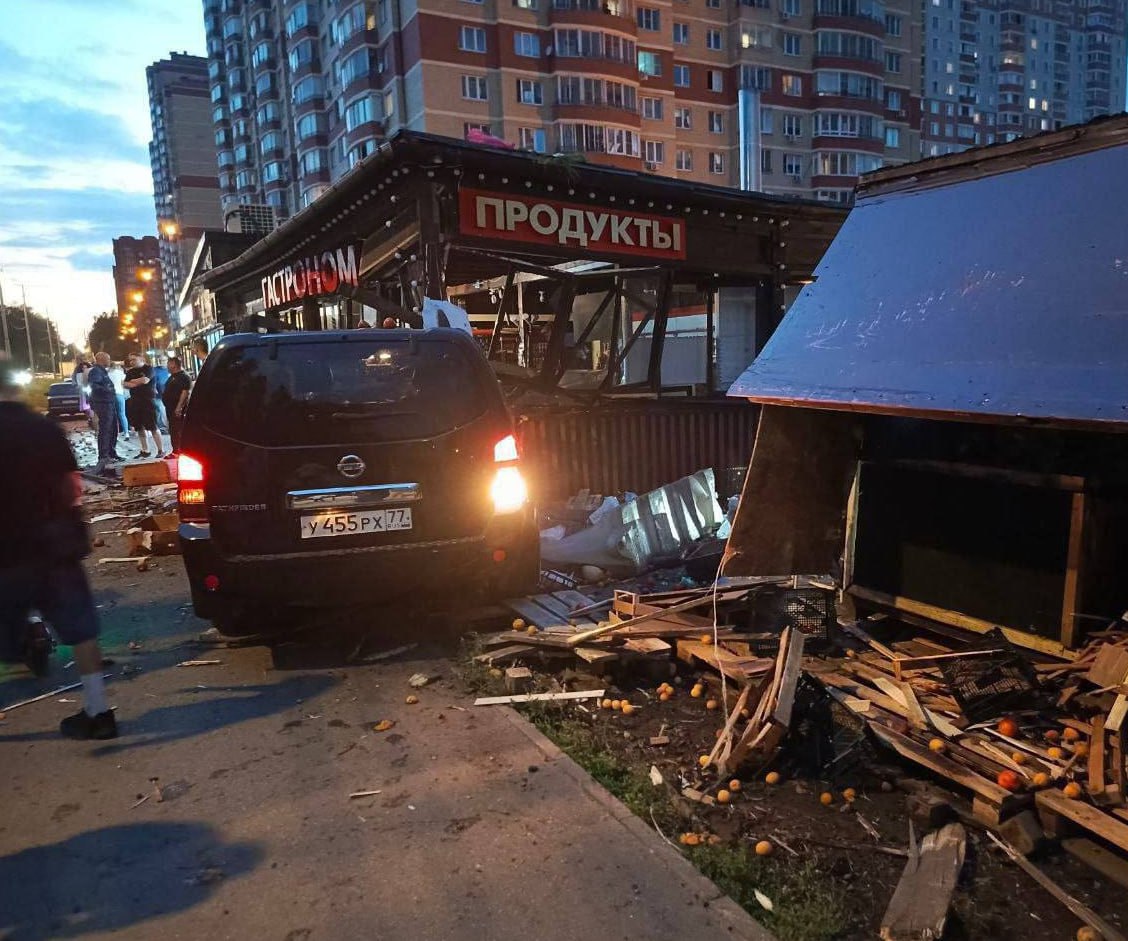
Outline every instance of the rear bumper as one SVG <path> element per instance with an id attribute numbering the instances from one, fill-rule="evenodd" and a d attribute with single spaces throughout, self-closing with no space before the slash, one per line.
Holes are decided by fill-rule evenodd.
<path id="1" fill-rule="evenodd" d="M 532 512 L 497 519 L 483 534 L 469 538 L 411 545 L 248 556 L 222 556 L 217 550 L 206 524 L 182 523 L 178 530 L 196 615 L 212 619 L 236 605 L 247 603 L 321 608 L 384 601 L 416 602 L 431 608 L 452 608 L 470 602 L 487 602 L 526 593 L 535 586 L 539 571 L 539 537 Z M 210 591 L 204 584 L 209 575 L 218 579 L 218 587 Z M 494 554 L 504 549 L 504 559 L 496 562 Z"/>

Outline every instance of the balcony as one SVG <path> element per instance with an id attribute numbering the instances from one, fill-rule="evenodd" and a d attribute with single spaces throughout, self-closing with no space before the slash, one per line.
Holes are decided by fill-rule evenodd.
<path id="1" fill-rule="evenodd" d="M 585 12 L 614 17 L 634 21 L 632 6 L 622 0 L 553 0 L 551 8 L 554 12 Z"/>
<path id="2" fill-rule="evenodd" d="M 813 18 L 813 27 L 816 31 L 821 29 L 841 31 L 840 30 L 860 32 L 883 40 L 886 34 L 884 20 L 875 19 L 867 14 L 857 13 L 828 13 L 816 12 Z"/>

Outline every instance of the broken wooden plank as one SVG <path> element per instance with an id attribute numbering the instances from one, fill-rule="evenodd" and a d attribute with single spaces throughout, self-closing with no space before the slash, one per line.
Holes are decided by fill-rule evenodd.
<path id="1" fill-rule="evenodd" d="M 1093 732 L 1089 747 L 1087 789 L 1091 795 L 1103 797 L 1106 785 L 1105 772 L 1105 740 L 1104 717 L 1097 715 L 1092 722 Z"/>
<path id="2" fill-rule="evenodd" d="M 536 701 L 564 701 L 600 698 L 604 697 L 605 689 L 583 690 L 549 693 L 543 693 L 477 698 L 474 703 L 475 706 L 514 704 Z"/>
<path id="3" fill-rule="evenodd" d="M 567 624 L 574 615 L 574 613 L 570 605 L 551 594 L 538 594 L 527 599 L 557 617 L 559 623 Z"/>
<path id="4" fill-rule="evenodd" d="M 518 614 L 527 622 L 543 630 L 551 628 L 563 628 L 572 629 L 566 617 L 562 617 L 544 608 L 529 598 L 515 598 L 504 601 L 503 604 Z"/>
<path id="5" fill-rule="evenodd" d="M 701 662 L 723 674 L 737 684 L 746 682 L 751 675 L 765 672 L 773 667 L 774 661 L 767 658 L 743 658 L 731 653 L 721 646 L 704 643 L 698 640 L 678 639 L 677 644 L 678 658 L 688 663 Z"/>
<path id="6" fill-rule="evenodd" d="M 612 649 L 588 647 L 576 647 L 572 649 L 576 656 L 590 664 L 600 664 L 617 661 L 620 656 Z"/>
<path id="7" fill-rule="evenodd" d="M 1128 888 L 1128 860 L 1085 837 L 1068 837 L 1060 840 L 1061 847 L 1068 853 L 1124 888 Z"/>
<path id="8" fill-rule="evenodd" d="M 799 631 L 793 631 L 790 635 L 785 657 L 786 657 L 781 676 L 780 684 L 773 713 L 773 720 L 785 728 L 790 726 L 795 694 L 802 666 L 803 651 L 806 635 Z"/>
<path id="9" fill-rule="evenodd" d="M 1128 824 L 1114 816 L 1083 801 L 1071 799 L 1057 789 L 1047 789 L 1038 792 L 1035 797 L 1038 808 L 1046 816 L 1057 816 L 1065 818 L 1087 831 L 1128 852 Z M 1054 829 L 1047 820 L 1047 830 Z"/>
<path id="10" fill-rule="evenodd" d="M 1128 672 L 1128 648 L 1106 643 L 1101 645 L 1086 675 L 1087 679 L 1098 687 L 1117 685 L 1123 681 Z"/>
<path id="11" fill-rule="evenodd" d="M 1105 732 L 1119 732 L 1123 723 L 1125 717 L 1128 712 L 1128 697 L 1124 694 L 1118 694 L 1104 723 Z"/>
<path id="12" fill-rule="evenodd" d="M 515 644 L 485 652 L 474 657 L 474 662 L 491 666 L 513 660 L 523 656 L 527 656 L 535 652 L 535 648 L 524 644 Z"/>
<path id="13" fill-rule="evenodd" d="M 1036 866 L 988 830 L 987 835 L 1011 860 L 1028 874 L 1044 889 L 1060 902 L 1083 922 L 1098 931 L 1104 941 L 1128 941 L 1122 933 L 1090 909 L 1066 892 Z"/>
<path id="14" fill-rule="evenodd" d="M 880 936 L 885 941 L 928 941 L 942 937 L 951 901 L 966 854 L 966 831 L 960 823 L 952 823 L 928 834 L 918 847 L 911 831 L 908 861 L 881 923 Z"/>
<path id="15" fill-rule="evenodd" d="M 629 638 L 622 645 L 622 649 L 641 656 L 668 656 L 673 648 L 668 642 L 659 638 L 647 637 Z"/>
<path id="16" fill-rule="evenodd" d="M 599 637 L 625 627 L 633 627 L 660 618 L 664 615 L 688 610 L 705 605 L 713 600 L 712 594 L 706 594 L 669 607 L 657 613 L 646 614 L 621 622 L 602 625 L 590 630 L 581 632 L 572 636 L 569 640 L 574 645 L 583 643 L 594 638 Z"/>

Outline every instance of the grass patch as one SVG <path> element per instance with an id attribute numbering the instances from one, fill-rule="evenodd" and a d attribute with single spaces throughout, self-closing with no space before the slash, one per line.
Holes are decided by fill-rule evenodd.
<path id="1" fill-rule="evenodd" d="M 486 650 L 477 634 L 469 634 L 461 639 L 458 653 L 453 660 L 453 672 L 469 693 L 479 696 L 505 695 L 504 678 L 493 673 L 488 665 L 474 660 Z"/>
<path id="2" fill-rule="evenodd" d="M 767 859 L 758 857 L 747 846 L 717 844 L 690 848 L 686 853 L 697 867 L 723 891 L 771 930 L 783 941 L 826 941 L 841 936 L 849 926 L 845 889 L 812 861 L 791 866 L 777 858 Z M 772 901 L 773 911 L 766 911 L 755 898 L 754 890 L 758 890 Z"/>

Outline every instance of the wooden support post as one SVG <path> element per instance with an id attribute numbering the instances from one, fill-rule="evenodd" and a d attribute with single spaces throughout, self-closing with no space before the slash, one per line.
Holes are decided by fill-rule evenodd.
<path id="1" fill-rule="evenodd" d="M 1091 795 L 1104 795 L 1105 787 L 1105 717 L 1098 715 L 1092 720 L 1092 733 L 1089 745 L 1089 752 L 1087 789 Z"/>
<path id="2" fill-rule="evenodd" d="M 656 393 L 660 393 L 662 385 L 661 370 L 666 330 L 668 325 L 670 301 L 672 290 L 673 272 L 668 270 L 661 274 L 654 313 L 654 324 L 652 332 L 647 378 L 650 389 Z"/>
<path id="3" fill-rule="evenodd" d="M 1072 495 L 1064 595 L 1061 620 L 1061 642 L 1064 647 L 1070 648 L 1075 645 L 1080 580 L 1082 576 L 1083 550 L 1083 538 L 1085 519 L 1085 494 L 1079 492 Z"/>
<path id="4" fill-rule="evenodd" d="M 496 350 L 502 331 L 502 327 L 506 317 L 506 308 L 514 286 L 515 270 L 511 265 L 508 270 L 505 284 L 497 309 L 496 316 L 487 351 L 487 358 L 492 358 Z"/>
<path id="5" fill-rule="evenodd" d="M 437 187 L 432 183 L 424 185 L 417 202 L 417 209 L 420 227 L 419 243 L 423 266 L 421 289 L 422 296 L 440 300 L 447 300 L 441 262 L 443 254 Z"/>
<path id="6" fill-rule="evenodd" d="M 302 301 L 301 312 L 301 329 L 307 331 L 320 331 L 322 327 L 319 301 L 313 298 L 308 298 Z"/>
<path id="7" fill-rule="evenodd" d="M 555 386 L 564 369 L 565 340 L 568 328 L 571 323 L 572 311 L 576 294 L 576 285 L 573 279 L 567 278 L 560 281 L 554 293 L 554 310 L 550 333 L 544 358 L 539 373 L 539 382 L 546 387 Z"/>

